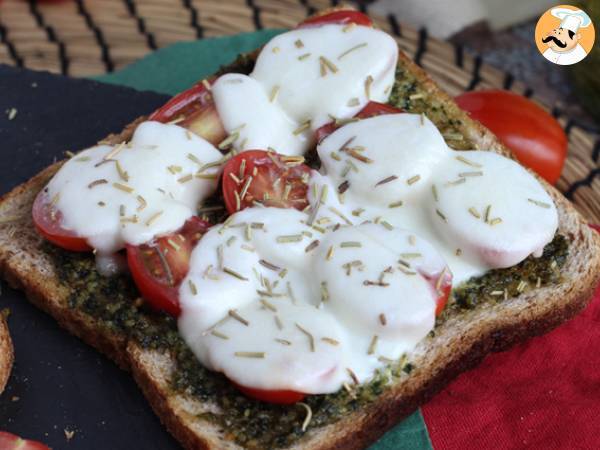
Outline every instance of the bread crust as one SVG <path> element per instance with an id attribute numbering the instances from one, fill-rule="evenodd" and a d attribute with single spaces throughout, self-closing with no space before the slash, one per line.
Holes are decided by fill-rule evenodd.
<path id="1" fill-rule="evenodd" d="M 498 306 L 485 306 L 456 320 L 466 329 L 459 337 L 453 331 L 457 322 L 444 323 L 434 337 L 420 344 L 415 370 L 382 394 L 377 401 L 331 425 L 308 432 L 293 448 L 328 450 L 335 449 L 360 449 L 375 441 L 387 430 L 431 398 L 459 374 L 477 365 L 491 352 L 503 350 L 529 338 L 549 331 L 575 315 L 587 305 L 600 278 L 600 238 L 588 228 L 585 221 L 557 190 L 540 179 L 557 204 L 560 220 L 559 230 L 571 240 L 570 254 L 565 265 L 566 278 L 563 284 L 539 289 L 507 301 Z M 59 167 L 59 163 L 48 168 L 0 199 L 0 214 L 18 215 L 18 231 L 7 239 L 7 226 L 0 224 L 0 272 L 13 287 L 23 290 L 32 302 L 53 316 L 65 328 L 108 356 L 124 369 L 130 370 L 156 413 L 166 427 L 186 449 L 237 449 L 241 447 L 227 439 L 223 431 L 214 425 L 197 419 L 198 412 L 207 407 L 183 394 L 171 392 L 168 382 L 173 363 L 169 355 L 142 349 L 121 335 L 108 332 L 95 319 L 66 306 L 65 293 L 39 247 L 40 239 L 32 228 L 29 210 L 36 194 Z M 400 53 L 400 64 L 415 75 L 421 86 L 448 108 L 449 115 L 461 121 L 460 130 L 480 149 L 488 149 L 512 158 L 510 153 L 489 130 L 471 119 L 418 67 L 404 54 Z M 129 138 L 143 116 L 125 128 L 122 133 L 110 136 L 105 140 L 114 144 Z M 27 258 L 16 258 L 15 253 L 25 250 L 32 255 Z"/>
<path id="2" fill-rule="evenodd" d="M 14 352 L 11 338 L 9 332 L 7 321 L 5 316 L 0 313 L 0 395 L 4 390 L 9 379 L 14 359 Z"/>

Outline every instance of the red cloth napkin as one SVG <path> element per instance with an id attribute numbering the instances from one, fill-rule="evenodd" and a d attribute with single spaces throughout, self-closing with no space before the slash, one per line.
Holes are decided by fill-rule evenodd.
<path id="1" fill-rule="evenodd" d="M 424 407 L 422 411 L 434 449 L 446 450 L 485 449 L 501 450 L 506 449 L 600 449 L 600 285 L 591 303 L 582 313 L 548 334 L 534 338 L 508 351 L 490 355 L 479 367 L 462 375 Z"/>

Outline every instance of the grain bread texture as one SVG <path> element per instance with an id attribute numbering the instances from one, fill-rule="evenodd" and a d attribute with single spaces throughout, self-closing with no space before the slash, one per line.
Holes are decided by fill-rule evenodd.
<path id="1" fill-rule="evenodd" d="M 479 363 L 490 352 L 505 349 L 518 342 L 550 330 L 574 315 L 586 306 L 600 277 L 600 240 L 570 203 L 553 187 L 540 180 L 555 201 L 560 216 L 559 231 L 570 240 L 568 257 L 562 269 L 564 280 L 561 284 L 540 288 L 496 304 L 483 304 L 472 310 L 451 317 L 436 328 L 436 334 L 421 342 L 410 359 L 416 368 L 384 392 L 376 401 L 328 426 L 311 429 L 291 448 L 298 449 L 355 449 L 364 448 L 434 395 L 459 374 Z M 111 358 L 124 369 L 130 370 L 162 422 L 186 449 L 237 449 L 242 448 L 227 438 L 227 431 L 210 422 L 197 418 L 203 412 L 218 412 L 218 406 L 172 391 L 169 381 L 175 366 L 171 354 L 144 349 L 121 334 L 109 331 L 93 317 L 68 306 L 68 292 L 61 283 L 49 257 L 43 250 L 42 243 L 31 222 L 31 206 L 35 197 L 59 167 L 58 162 L 0 199 L 0 216 L 13 219 L 0 223 L 0 273 L 12 286 L 23 290 L 32 302 L 55 317 L 62 326 Z M 443 105 L 449 116 L 460 121 L 459 131 L 473 143 L 474 148 L 493 151 L 507 156 L 511 153 L 482 125 L 473 121 L 405 55 L 401 53 L 399 64 L 413 74 L 427 94 Z M 141 117 L 118 135 L 109 136 L 108 140 L 116 144 L 130 137 Z"/>
<path id="2" fill-rule="evenodd" d="M 6 318 L 5 315 L 0 312 L 0 394 L 3 392 L 9 378 L 14 360 L 14 354 L 13 347 Z"/>

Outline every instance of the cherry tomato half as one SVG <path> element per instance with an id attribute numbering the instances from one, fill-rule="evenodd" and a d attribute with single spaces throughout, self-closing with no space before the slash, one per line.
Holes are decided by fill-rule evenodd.
<path id="1" fill-rule="evenodd" d="M 37 441 L 27 440 L 23 439 L 18 436 L 8 432 L 0 431 L 0 450 L 50 450 L 49 447 Z"/>
<path id="2" fill-rule="evenodd" d="M 155 309 L 164 311 L 176 317 L 180 315 L 179 297 L 178 292 L 179 286 L 189 270 L 189 262 L 192 251 L 199 240 L 208 229 L 211 224 L 193 215 L 179 231 L 165 236 L 159 237 L 150 243 L 137 246 L 127 245 L 127 261 L 134 281 L 140 292 L 149 305 Z"/>
<path id="3" fill-rule="evenodd" d="M 163 106 L 149 116 L 149 120 L 165 123 L 178 120 L 177 124 L 188 129 L 198 135 L 215 145 L 217 145 L 225 139 L 227 135 L 217 111 L 212 95 L 209 89 L 210 82 L 199 82 L 186 91 L 180 93 L 171 99 Z"/>
<path id="4" fill-rule="evenodd" d="M 559 123 L 553 117 L 532 101 L 520 95 L 508 91 L 496 90 L 466 92 L 457 97 L 456 102 L 462 109 L 466 110 L 473 119 L 477 120 L 492 131 L 505 145 L 511 149 L 522 164 L 532 169 L 550 183 L 554 184 L 559 178 L 566 158 L 567 146 L 567 137 Z"/>
<path id="5" fill-rule="evenodd" d="M 36 228 L 43 237 L 54 244 L 64 249 L 79 252 L 91 251 L 92 249 L 87 243 L 85 238 L 77 236 L 74 232 L 65 229 L 61 226 L 62 214 L 52 205 L 52 201 L 48 197 L 46 189 L 43 189 L 37 196 L 34 202 L 32 210 L 33 221 Z"/>
<path id="6" fill-rule="evenodd" d="M 283 404 L 293 404 L 303 400 L 306 396 L 306 394 L 289 390 L 265 390 L 246 387 L 235 383 L 233 383 L 237 389 L 247 396 L 254 399 L 270 403 Z"/>
<path id="7" fill-rule="evenodd" d="M 318 16 L 311 17 L 306 19 L 297 26 L 297 28 L 304 28 L 312 26 L 317 26 L 327 24 L 340 24 L 344 25 L 352 23 L 359 25 L 372 27 L 372 20 L 366 15 L 358 11 L 348 10 L 340 10 Z"/>
<path id="8" fill-rule="evenodd" d="M 371 101 L 353 117 L 363 119 L 386 114 L 393 114 L 402 113 L 403 110 L 387 104 Z M 340 125 L 334 122 L 330 122 L 317 129 L 316 134 L 317 142 L 319 142 L 326 137 L 335 131 Z"/>
<path id="9" fill-rule="evenodd" d="M 222 184 L 225 204 L 230 214 L 253 205 L 256 200 L 266 206 L 285 208 L 295 208 L 302 211 L 308 205 L 307 194 L 308 187 L 307 183 L 311 169 L 294 157 L 288 157 L 272 152 L 260 150 L 244 151 L 230 159 L 224 167 Z"/>
<path id="10" fill-rule="evenodd" d="M 446 271 L 442 274 L 438 274 L 435 276 L 428 276 L 423 274 L 424 278 L 429 282 L 432 288 L 437 295 L 436 300 L 436 306 L 435 315 L 438 316 L 440 315 L 448 301 L 451 292 L 452 286 L 452 274 L 448 271 Z M 442 278 L 440 281 L 440 276 Z"/>

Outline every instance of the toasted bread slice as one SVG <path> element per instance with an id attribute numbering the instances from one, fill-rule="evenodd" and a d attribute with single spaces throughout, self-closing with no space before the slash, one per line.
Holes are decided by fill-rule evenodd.
<path id="1" fill-rule="evenodd" d="M 13 347 L 9 332 L 7 321 L 5 315 L 0 312 L 0 393 L 3 392 L 9 378 L 14 360 L 14 354 Z"/>
<path id="2" fill-rule="evenodd" d="M 561 269 L 562 279 L 560 284 L 535 289 L 498 303 L 484 303 L 471 310 L 452 315 L 438 326 L 434 335 L 421 342 L 410 358 L 415 370 L 400 377 L 375 400 L 332 423 L 321 427 L 309 425 L 306 432 L 289 448 L 318 449 L 356 449 L 365 447 L 435 394 L 460 373 L 476 365 L 490 352 L 505 349 L 517 342 L 548 331 L 574 315 L 587 304 L 600 277 L 600 240 L 570 203 L 555 188 L 540 180 L 555 201 L 559 214 L 559 232 L 569 240 L 569 254 Z M 0 224 L 0 272 L 12 286 L 23 290 L 32 302 L 55 317 L 62 326 L 110 357 L 123 368 L 130 370 L 162 422 L 186 449 L 233 449 L 244 448 L 231 439 L 232 430 L 217 425 L 201 417 L 204 412 L 219 413 L 219 407 L 188 394 L 175 392 L 171 386 L 171 377 L 176 365 L 171 353 L 144 348 L 124 334 L 103 325 L 99 318 L 69 306 L 69 287 L 61 281 L 58 270 L 31 222 L 30 213 L 34 198 L 59 167 L 60 163 L 50 167 L 0 199 L 0 216 L 15 219 Z M 454 119 L 457 129 L 474 148 L 488 150 L 510 156 L 510 152 L 487 129 L 472 120 L 415 65 L 402 53 L 398 65 L 411 75 L 427 100 L 442 107 L 446 118 Z M 140 118 L 121 133 L 107 138 L 115 143 L 129 138 Z"/>

